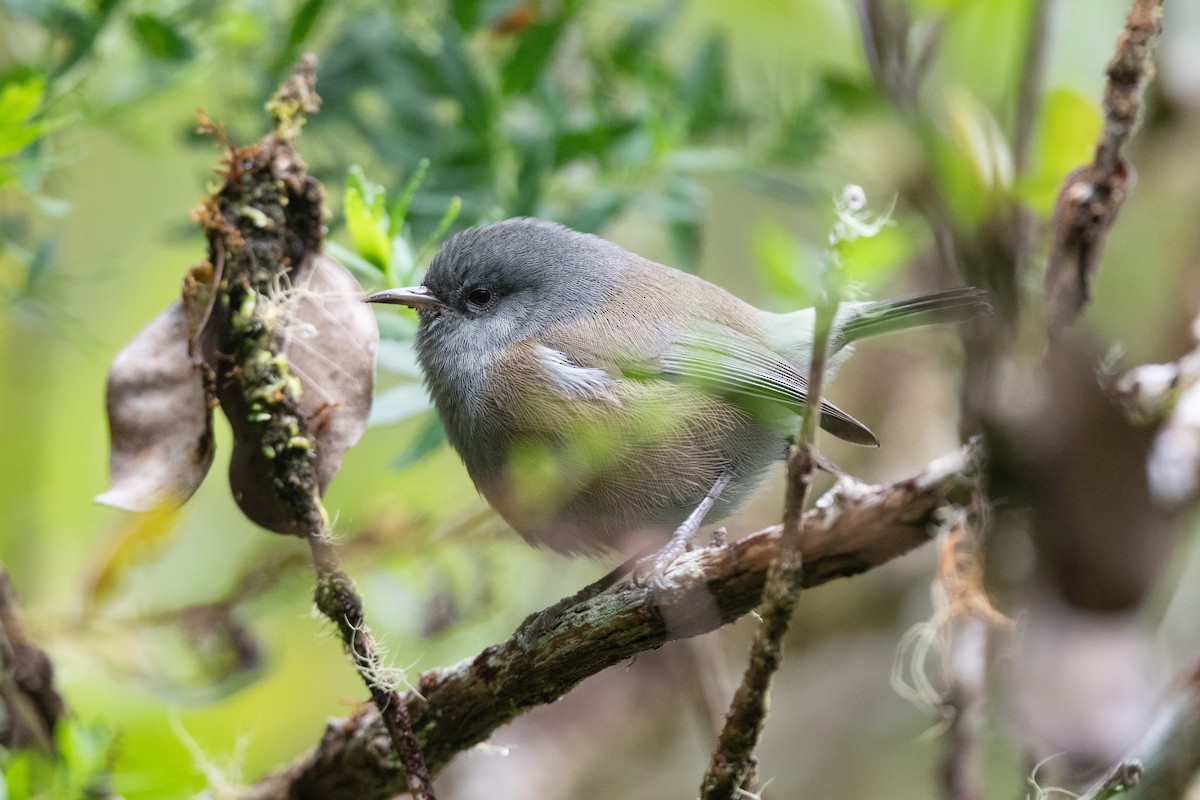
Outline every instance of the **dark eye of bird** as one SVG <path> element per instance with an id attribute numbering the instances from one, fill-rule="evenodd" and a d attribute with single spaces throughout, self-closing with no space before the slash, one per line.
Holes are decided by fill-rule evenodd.
<path id="1" fill-rule="evenodd" d="M 483 307 L 488 305 L 492 300 L 493 295 L 491 291 L 485 288 L 480 287 L 470 291 L 467 298 L 470 305 L 478 307 Z"/>

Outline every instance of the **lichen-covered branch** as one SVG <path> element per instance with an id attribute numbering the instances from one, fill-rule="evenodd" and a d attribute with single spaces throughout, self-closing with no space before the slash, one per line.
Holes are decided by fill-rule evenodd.
<path id="1" fill-rule="evenodd" d="M 776 525 L 729 544 L 698 549 L 680 557 L 663 577 L 664 589 L 653 593 L 634 585 L 620 585 L 562 612 L 530 648 L 519 634 L 455 665 L 423 673 L 414 691 L 401 695 L 431 771 L 436 772 L 458 753 L 486 739 L 495 729 L 536 706 L 554 701 L 590 675 L 666 642 L 706 633 L 751 611 L 759 604 L 767 570 L 779 554 L 783 528 Z M 822 498 L 806 516 L 800 545 L 805 555 L 804 587 L 867 571 L 930 541 L 929 527 L 939 521 L 943 507 L 969 499 L 975 473 L 973 449 L 964 447 L 934 462 L 923 473 L 890 486 L 876 487 L 844 482 Z M 317 746 L 291 765 L 265 778 L 246 792 L 247 800 L 347 797 L 382 800 L 406 789 L 404 772 L 392 756 L 378 710 L 364 705 L 353 717 L 331 723 Z"/>
<path id="2" fill-rule="evenodd" d="M 296 335 L 290 327 L 300 294 L 294 289 L 311 279 L 332 295 L 341 268 L 322 256 L 322 190 L 291 145 L 308 115 L 317 112 L 315 58 L 306 57 L 268 105 L 277 129 L 255 145 L 233 148 L 216 125 L 204 124 L 228 149 L 223 186 L 201 206 L 198 216 L 208 238 L 211 268 L 191 275 L 196 284 L 207 277 L 206 289 L 191 296 L 208 298 L 202 309 L 193 301 L 193 350 L 209 372 L 211 388 L 235 432 L 230 482 L 239 505 L 252 520 L 276 532 L 298 535 L 308 542 L 317 576 L 316 606 L 337 627 L 345 647 L 383 719 L 390 745 L 389 755 L 404 767 L 406 789 L 418 800 L 433 800 L 432 782 L 405 706 L 384 676 L 377 645 L 365 621 L 361 599 L 352 580 L 341 570 L 320 494 L 338 468 L 342 452 L 360 435 L 373 384 L 374 322 L 368 319 L 370 335 L 356 336 L 355 320 L 370 314 L 356 304 L 344 315 L 320 314 L 324 300 L 316 290 L 314 313 L 321 317 L 321 341 L 289 349 Z M 321 371 L 320 364 L 333 362 L 338 368 L 332 377 Z M 330 347 L 336 351 L 322 360 L 319 349 Z M 347 296 L 357 287 L 341 287 Z"/>

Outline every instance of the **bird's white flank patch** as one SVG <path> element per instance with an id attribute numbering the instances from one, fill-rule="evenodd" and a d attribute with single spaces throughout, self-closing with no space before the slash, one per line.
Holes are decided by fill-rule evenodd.
<path id="1" fill-rule="evenodd" d="M 546 371 L 556 388 L 566 395 L 592 400 L 598 400 L 619 405 L 615 382 L 603 369 L 582 367 L 572 362 L 568 356 L 562 352 L 543 345 L 536 345 L 535 356 L 540 364 Z"/>

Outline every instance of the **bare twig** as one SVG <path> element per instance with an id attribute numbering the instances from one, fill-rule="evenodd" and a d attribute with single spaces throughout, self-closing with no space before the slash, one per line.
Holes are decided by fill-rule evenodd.
<path id="1" fill-rule="evenodd" d="M 1183 797 L 1200 772 L 1200 665 L 1193 665 L 1189 673 L 1177 685 L 1177 690 L 1162 713 L 1158 722 L 1139 747 L 1135 748 L 1143 767 L 1139 780 L 1121 796 L 1122 800 L 1153 800 L 1157 798 Z"/>
<path id="2" fill-rule="evenodd" d="M 777 525 L 721 547 L 704 547 L 682 555 L 662 578 L 668 590 L 653 594 L 635 585 L 625 584 L 587 600 L 561 614 L 539 638 L 539 647 L 530 650 L 519 634 L 453 666 L 423 673 L 415 690 L 400 694 L 431 772 L 437 772 L 453 755 L 486 739 L 493 730 L 531 708 L 557 699 L 588 676 L 670 640 L 698 635 L 743 616 L 759 604 L 767 569 L 780 555 L 782 527 Z M 946 504 L 967 501 L 974 481 L 973 450 L 964 447 L 933 463 L 922 474 L 884 488 L 842 483 L 806 514 L 801 543 L 806 559 L 802 585 L 810 587 L 871 569 L 930 541 L 928 531 Z M 351 719 L 331 723 L 317 747 L 288 767 L 261 780 L 245 797 L 266 800 L 351 796 L 365 800 L 382 800 L 406 789 L 404 771 L 389 754 L 388 737 L 377 710 L 364 705 Z"/>
<path id="3" fill-rule="evenodd" d="M 1012 141 L 1013 161 L 1017 174 L 1023 174 L 1027 166 L 1045 79 L 1046 50 L 1051 37 L 1050 27 L 1054 12 L 1055 0 L 1035 0 L 1030 9 L 1028 36 L 1017 97 Z"/>
<path id="4" fill-rule="evenodd" d="M 819 416 L 829 335 L 838 304 L 836 265 L 830 265 L 827 272 L 825 296 L 815 311 L 808 391 L 798 439 L 787 460 L 787 484 L 783 519 L 782 544 L 778 558 L 767 573 L 763 594 L 762 623 L 753 642 L 746 671 L 733 699 L 701 786 L 701 797 L 705 800 L 732 800 L 738 789 L 752 781 L 754 772 L 754 752 L 766 719 L 771 681 L 782 661 L 783 642 L 797 603 L 803 569 L 803 557 L 800 546 L 804 523 L 804 510 L 816 470 L 814 443 Z"/>
<path id="5" fill-rule="evenodd" d="M 946 800 L 981 800 L 983 793 L 982 755 L 978 734 L 982 726 L 986 697 L 988 629 L 1004 619 L 992 607 L 982 588 L 982 555 L 979 542 L 962 514 L 948 537 L 938 572 L 938 581 L 946 596 L 946 676 L 949 683 L 941 704 L 949 719 L 949 726 L 943 746 L 941 762 L 942 796 Z"/>
<path id="6" fill-rule="evenodd" d="M 1073 322 L 1089 300 L 1092 286 L 1106 237 L 1133 182 L 1133 171 L 1121 153 L 1138 123 L 1143 88 L 1153 73 L 1151 58 L 1153 47 L 1161 31 L 1162 0 L 1135 0 L 1114 55 L 1108 66 L 1104 98 L 1104 126 L 1092 163 L 1076 170 L 1067 177 L 1057 199 L 1053 222 L 1054 240 L 1046 282 L 1050 305 L 1049 322 L 1051 333 Z"/>
<path id="7" fill-rule="evenodd" d="M 1128 760 L 1119 763 L 1090 790 L 1080 797 L 1080 800 L 1107 800 L 1122 795 L 1139 784 L 1143 775 L 1143 768 L 1140 762 L 1136 760 Z"/>

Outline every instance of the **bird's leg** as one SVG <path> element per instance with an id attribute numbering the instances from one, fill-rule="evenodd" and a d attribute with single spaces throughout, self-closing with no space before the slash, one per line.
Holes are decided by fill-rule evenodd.
<path id="1" fill-rule="evenodd" d="M 634 579 L 637 583 L 655 588 L 661 588 L 662 577 L 673 562 L 681 556 L 690 546 L 705 518 L 733 477 L 732 469 L 727 467 L 721 474 L 702 500 L 680 527 L 675 530 L 667 544 L 657 552 L 639 561 L 634 570 Z"/>
<path id="2" fill-rule="evenodd" d="M 666 570 L 688 548 L 710 510 L 733 477 L 732 469 L 726 468 L 703 499 L 680 527 L 675 530 L 666 546 L 649 554 L 640 554 L 629 559 L 599 579 L 587 585 L 575 593 L 526 618 L 515 633 L 524 649 L 528 650 L 531 643 L 554 626 L 569 609 L 603 592 L 632 572 L 637 583 L 657 586 Z"/>

